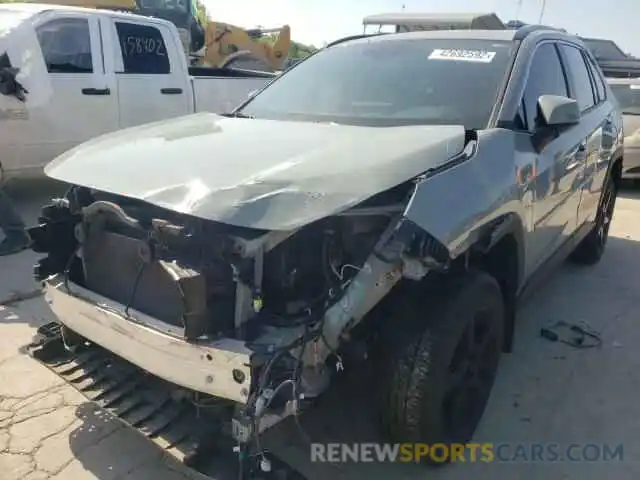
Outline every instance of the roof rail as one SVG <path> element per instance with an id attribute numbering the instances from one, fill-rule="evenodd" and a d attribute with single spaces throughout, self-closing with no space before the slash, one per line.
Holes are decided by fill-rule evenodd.
<path id="1" fill-rule="evenodd" d="M 383 35 L 388 35 L 388 33 L 382 32 L 366 34 L 358 34 L 340 38 L 331 42 L 327 44 L 324 48 L 327 48 L 347 41 L 354 40 L 371 37 L 375 37 Z"/>
<path id="2" fill-rule="evenodd" d="M 565 29 L 553 27 L 545 25 L 529 24 L 517 28 L 514 36 L 514 40 L 521 40 L 530 34 L 537 31 L 549 31 L 563 33 L 569 33 Z"/>

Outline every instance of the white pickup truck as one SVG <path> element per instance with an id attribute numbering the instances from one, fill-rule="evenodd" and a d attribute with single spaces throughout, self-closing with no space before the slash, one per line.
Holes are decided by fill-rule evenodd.
<path id="1" fill-rule="evenodd" d="M 49 5 L 12 3 L 0 5 L 0 181 L 18 177 L 32 177 L 42 175 L 43 167 L 57 155 L 91 138 L 123 128 L 199 112 L 227 113 L 244 100 L 250 92 L 260 88 L 273 77 L 274 73 L 223 69 L 189 68 L 176 27 L 168 21 L 120 12 Z"/>

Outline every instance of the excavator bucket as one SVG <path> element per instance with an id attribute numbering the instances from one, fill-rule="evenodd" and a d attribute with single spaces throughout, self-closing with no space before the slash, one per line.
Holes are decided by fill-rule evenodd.
<path id="1" fill-rule="evenodd" d="M 273 62 L 280 70 L 288 57 L 289 50 L 291 45 L 291 31 L 289 26 L 285 25 L 280 29 L 279 34 L 276 40 L 271 49 L 271 54 L 273 58 Z"/>

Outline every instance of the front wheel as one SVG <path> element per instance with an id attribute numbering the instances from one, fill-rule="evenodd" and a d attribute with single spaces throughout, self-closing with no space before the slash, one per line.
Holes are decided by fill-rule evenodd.
<path id="1" fill-rule="evenodd" d="M 488 402 L 502 351 L 505 318 L 503 297 L 499 286 L 494 278 L 482 272 L 470 272 L 451 284 L 445 293 L 439 293 L 412 305 L 407 305 L 386 321 L 389 330 L 382 337 L 379 359 L 381 386 L 379 390 L 381 396 L 380 413 L 385 434 L 392 442 L 446 443 L 465 443 L 471 440 Z M 442 462 L 434 459 L 427 459 L 428 464 Z"/>

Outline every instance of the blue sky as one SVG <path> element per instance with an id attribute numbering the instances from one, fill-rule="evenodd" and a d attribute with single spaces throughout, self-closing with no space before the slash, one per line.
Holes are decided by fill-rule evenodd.
<path id="1" fill-rule="evenodd" d="M 273 27 L 288 23 L 292 28 L 292 35 L 295 40 L 320 46 L 324 42 L 362 31 L 361 19 L 368 14 L 400 11 L 404 3 L 406 11 L 461 12 L 495 12 L 505 21 L 515 18 L 518 10 L 518 0 L 454 0 L 447 2 L 439 0 L 246 0 L 203 0 L 213 19 L 239 25 L 247 28 L 259 25 Z M 600 0 L 547 0 L 543 23 L 564 28 L 579 35 L 614 39 L 626 52 L 640 56 L 640 0 L 619 0 L 608 2 Z M 522 0 L 519 17 L 522 21 L 537 23 L 543 0 Z"/>

